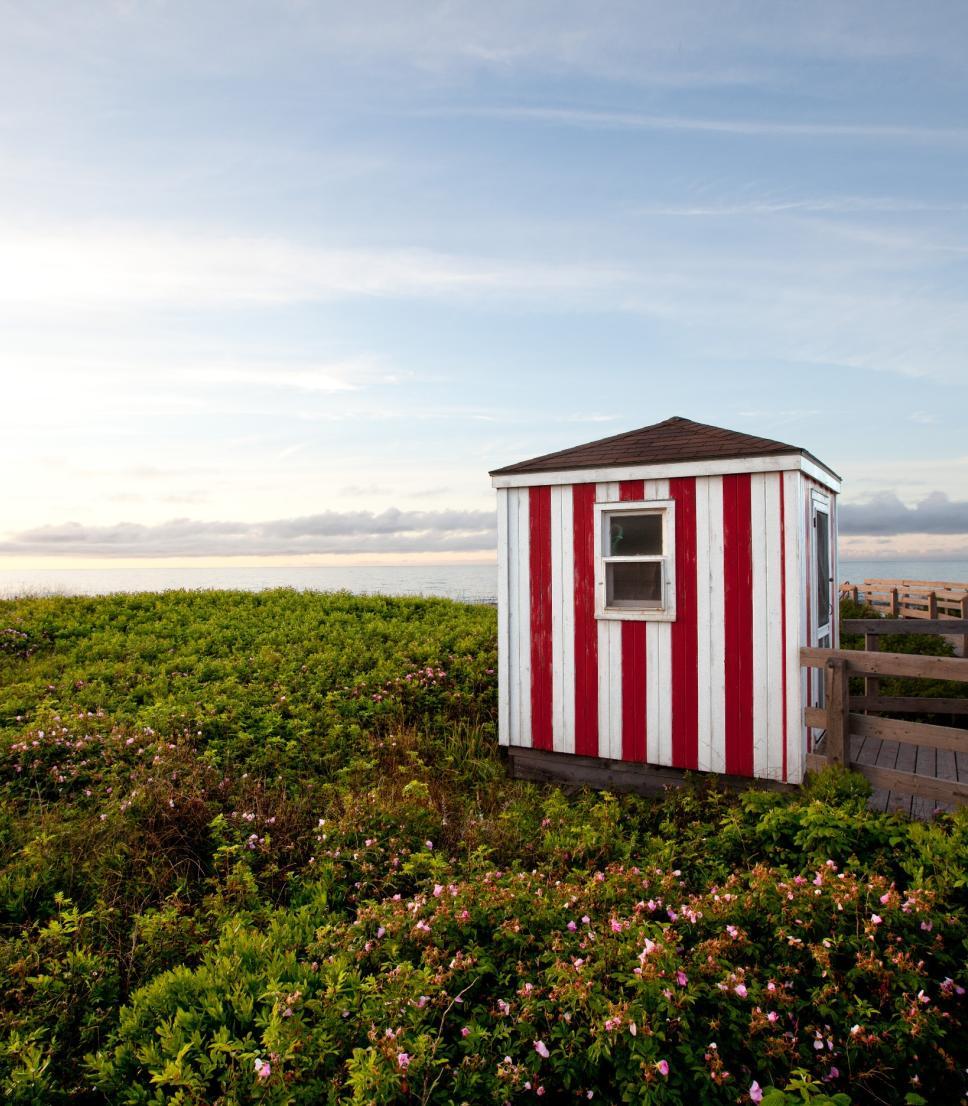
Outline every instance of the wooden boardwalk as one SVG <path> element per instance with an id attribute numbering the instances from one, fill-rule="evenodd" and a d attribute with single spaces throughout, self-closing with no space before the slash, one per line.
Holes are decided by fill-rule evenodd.
<path id="1" fill-rule="evenodd" d="M 850 740 L 850 759 L 852 763 L 881 767 L 968 784 L 968 734 L 966 734 L 966 752 L 957 752 L 868 737 L 852 736 Z M 880 811 L 901 811 L 921 820 L 930 819 L 936 810 L 954 810 L 954 804 L 932 800 L 875 788 L 870 801 L 871 808 Z"/>

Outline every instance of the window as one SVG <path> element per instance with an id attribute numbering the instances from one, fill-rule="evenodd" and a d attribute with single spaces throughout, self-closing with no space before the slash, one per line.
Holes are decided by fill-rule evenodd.
<path id="1" fill-rule="evenodd" d="M 596 616 L 602 618 L 672 621 L 675 617 L 674 556 L 674 502 L 667 500 L 596 504 L 595 562 L 596 566 Z"/>

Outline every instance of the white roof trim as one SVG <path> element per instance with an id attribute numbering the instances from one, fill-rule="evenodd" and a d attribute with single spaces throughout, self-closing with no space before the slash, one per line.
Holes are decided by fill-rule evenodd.
<path id="1" fill-rule="evenodd" d="M 818 463 L 799 453 L 780 455 L 701 460 L 674 463 L 630 465 L 497 475 L 492 477 L 492 488 L 503 488 L 635 480 L 642 480 L 749 473 L 800 471 L 837 494 L 841 488 L 841 481 Z"/>

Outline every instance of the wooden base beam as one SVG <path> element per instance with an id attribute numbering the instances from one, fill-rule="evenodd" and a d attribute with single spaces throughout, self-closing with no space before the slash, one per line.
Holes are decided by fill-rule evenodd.
<path id="1" fill-rule="evenodd" d="M 667 787 L 682 787 L 686 782 L 687 773 L 680 769 L 562 753 L 516 746 L 507 748 L 511 778 L 558 785 L 575 789 L 585 787 L 622 793 L 632 793 L 647 796 L 661 796 Z M 695 772 L 687 774 L 695 779 L 736 791 L 754 788 L 777 791 L 795 791 L 798 785 L 771 780 Z"/>

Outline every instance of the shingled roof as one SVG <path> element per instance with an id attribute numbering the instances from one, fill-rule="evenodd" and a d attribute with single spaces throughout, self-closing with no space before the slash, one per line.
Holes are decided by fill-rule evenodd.
<path id="1" fill-rule="evenodd" d="M 493 476 L 647 464 L 661 464 L 703 460 L 769 456 L 796 453 L 803 454 L 837 476 L 802 447 L 693 421 L 680 417 L 672 417 L 659 423 L 544 455 L 494 470 L 489 474 Z"/>

